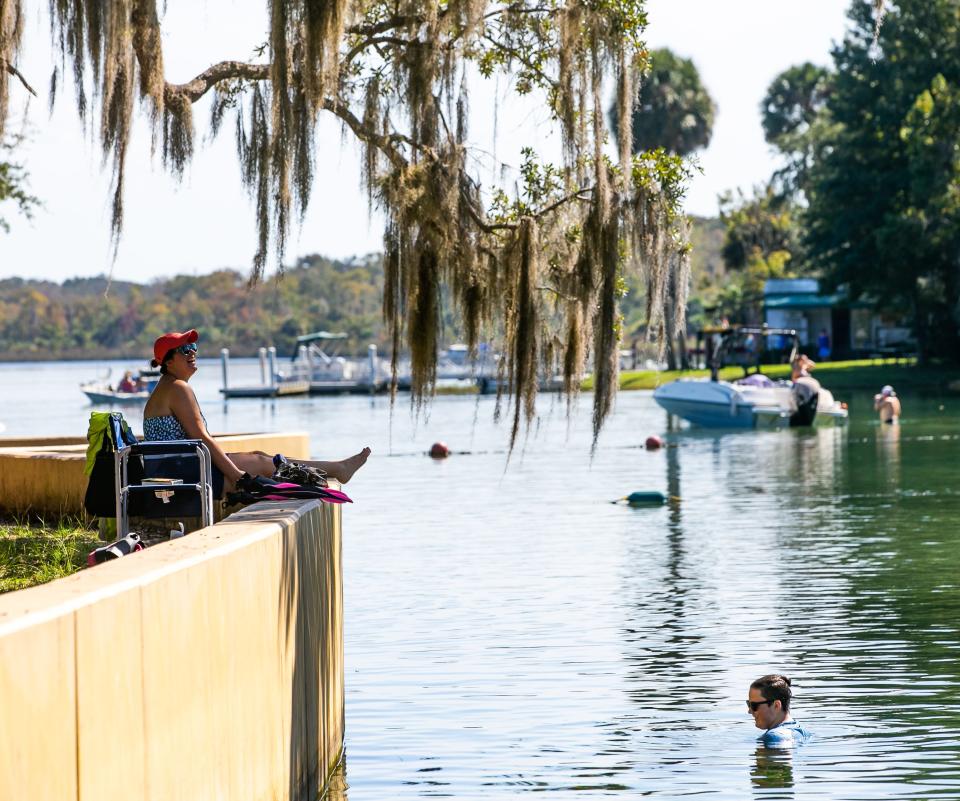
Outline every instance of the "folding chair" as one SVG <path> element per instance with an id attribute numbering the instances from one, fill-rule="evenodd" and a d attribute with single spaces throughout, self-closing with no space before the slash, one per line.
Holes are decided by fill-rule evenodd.
<path id="1" fill-rule="evenodd" d="M 175 440 L 171 441 L 146 441 L 126 446 L 114 452 L 117 535 L 121 538 L 129 534 L 129 515 L 149 518 L 200 517 L 204 526 L 213 525 L 213 484 L 210 452 L 201 440 Z M 142 475 L 138 483 L 131 483 L 130 472 L 137 476 Z M 137 460 L 137 470 L 130 471 L 131 459 Z"/>

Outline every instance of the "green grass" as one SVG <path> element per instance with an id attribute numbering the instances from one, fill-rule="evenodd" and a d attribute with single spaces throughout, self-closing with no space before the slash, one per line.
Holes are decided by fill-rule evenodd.
<path id="1" fill-rule="evenodd" d="M 914 360 L 868 359 L 851 361 L 818 363 L 813 373 L 829 390 L 870 389 L 877 391 L 883 384 L 892 384 L 899 392 L 905 390 L 941 390 L 950 382 L 960 379 L 960 367 L 918 366 Z M 688 371 L 624 371 L 619 378 L 621 390 L 652 389 L 681 377 L 709 377 L 709 370 L 692 370 Z M 774 379 L 789 378 L 791 368 L 787 365 L 764 365 L 760 371 Z M 740 367 L 726 367 L 720 371 L 720 378 L 729 380 L 742 377 L 744 373 Z M 592 389 L 592 382 L 589 378 L 582 387 L 586 390 Z"/>
<path id="2" fill-rule="evenodd" d="M 435 395 L 475 395 L 479 393 L 479 388 L 477 384 L 473 383 L 459 385 L 446 385 L 436 386 Z"/>
<path id="3" fill-rule="evenodd" d="M 67 519 L 59 521 L 53 529 L 40 521 L 36 524 L 20 521 L 0 520 L 0 593 L 16 590 L 44 583 L 73 573 L 86 566 L 86 559 L 88 552 L 102 544 L 98 538 L 97 532 L 84 526 L 80 521 Z"/>

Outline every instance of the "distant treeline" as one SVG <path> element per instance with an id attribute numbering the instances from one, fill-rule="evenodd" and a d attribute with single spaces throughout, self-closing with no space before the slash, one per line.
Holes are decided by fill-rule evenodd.
<path id="1" fill-rule="evenodd" d="M 144 284 L 109 279 L 105 276 L 69 279 L 61 283 L 16 277 L 0 280 L 0 361 L 116 358 L 150 360 L 153 341 L 164 332 L 198 329 L 202 356 L 215 356 L 223 346 L 236 356 L 255 356 L 259 347 L 273 345 L 282 356 L 292 354 L 297 336 L 323 330 L 350 334 L 342 354 L 364 356 L 371 342 L 387 355 L 391 340 L 382 323 L 383 267 L 381 253 L 347 261 L 335 261 L 319 255 L 304 256 L 281 274 L 250 288 L 246 272 L 223 270 L 196 276 L 181 275 Z M 694 286 L 717 279 L 718 245 L 709 238 L 717 221 L 695 219 Z M 641 336 L 645 314 L 645 293 L 640 276 L 627 275 L 620 306 L 624 319 L 624 340 L 628 344 Z M 445 345 L 460 341 L 463 334 L 446 289 L 441 296 Z"/>
<path id="2" fill-rule="evenodd" d="M 274 345 L 282 355 L 292 353 L 296 336 L 320 330 L 342 331 L 351 335 L 346 352 L 365 353 L 368 343 L 387 344 L 382 332 L 381 307 L 383 276 L 381 257 L 377 254 L 350 261 L 334 261 L 317 255 L 304 257 L 276 277 L 250 288 L 247 275 L 227 269 L 200 276 L 182 275 L 145 284 L 109 280 L 105 276 L 69 279 L 61 284 L 20 278 L 0 279 L 0 360 L 131 358 L 149 360 L 153 341 L 162 333 L 196 328 L 200 333 L 201 355 L 215 356 L 221 347 L 229 347 L 232 355 L 255 355 L 260 346 Z"/>

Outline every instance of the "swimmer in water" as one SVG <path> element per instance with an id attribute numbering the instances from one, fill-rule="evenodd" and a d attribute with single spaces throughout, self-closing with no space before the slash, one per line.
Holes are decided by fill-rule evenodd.
<path id="1" fill-rule="evenodd" d="M 880 393 L 874 396 L 874 408 L 879 414 L 881 423 L 892 424 L 898 424 L 901 413 L 901 404 L 892 386 L 887 385 L 882 388 Z"/>
<path id="2" fill-rule="evenodd" d="M 753 717 L 756 728 L 765 730 L 760 739 L 763 745 L 770 747 L 787 748 L 799 744 L 811 735 L 789 714 L 792 695 L 790 678 L 779 674 L 769 674 L 757 679 L 750 685 L 747 703 L 748 713 Z"/>

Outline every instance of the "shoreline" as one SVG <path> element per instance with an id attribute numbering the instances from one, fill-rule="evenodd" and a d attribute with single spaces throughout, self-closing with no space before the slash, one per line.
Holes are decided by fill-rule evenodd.
<path id="1" fill-rule="evenodd" d="M 890 359 L 820 362 L 812 373 L 830 391 L 858 389 L 878 391 L 881 386 L 891 383 L 897 391 L 918 391 L 957 392 L 954 388 L 960 380 L 960 366 L 917 365 L 915 359 Z M 651 390 L 679 378 L 709 378 L 710 370 L 668 371 L 648 371 L 625 371 L 620 374 L 620 390 Z M 760 372 L 774 380 L 790 378 L 790 365 L 762 365 Z M 724 380 L 735 380 L 744 376 L 743 368 L 737 366 L 722 368 L 720 378 Z M 584 381 L 583 389 L 592 389 L 592 380 Z"/>

